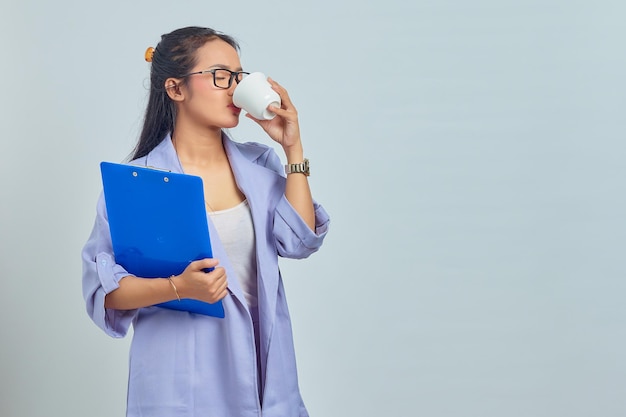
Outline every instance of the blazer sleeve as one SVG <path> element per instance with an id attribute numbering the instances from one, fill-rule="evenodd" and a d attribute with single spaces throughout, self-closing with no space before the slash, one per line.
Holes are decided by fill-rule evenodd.
<path id="1" fill-rule="evenodd" d="M 305 222 L 289 202 L 284 194 L 284 175 L 283 166 L 278 156 L 272 149 L 268 149 L 265 155 L 264 162 L 265 167 L 274 170 L 281 178 L 281 182 L 283 191 L 275 210 L 274 217 L 273 231 L 276 242 L 278 253 L 282 257 L 298 259 L 307 257 L 318 250 L 321 246 L 328 231 L 330 220 L 328 213 L 321 205 L 314 201 L 315 223 L 315 231 L 311 230 Z"/>
<path id="2" fill-rule="evenodd" d="M 103 194 L 101 193 L 97 206 L 97 212 L 95 222 L 91 234 L 82 251 L 82 263 L 83 267 L 82 282 L 83 295 L 86 305 L 87 312 L 93 321 L 107 334 L 113 337 L 124 337 L 137 313 L 137 310 L 120 310 L 108 309 L 104 307 L 105 296 L 109 293 L 118 288 L 120 279 L 130 274 L 122 267 L 115 263 Z"/>

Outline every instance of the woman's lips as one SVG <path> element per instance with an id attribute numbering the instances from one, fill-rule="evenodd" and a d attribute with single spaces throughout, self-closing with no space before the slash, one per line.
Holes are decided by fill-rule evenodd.
<path id="1" fill-rule="evenodd" d="M 241 109 L 237 107 L 233 104 L 232 104 L 228 106 L 232 111 L 238 114 L 241 112 Z"/>

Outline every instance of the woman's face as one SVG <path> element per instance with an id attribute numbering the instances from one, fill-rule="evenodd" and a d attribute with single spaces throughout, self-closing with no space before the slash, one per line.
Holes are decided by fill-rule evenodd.
<path id="1" fill-rule="evenodd" d="M 185 99 L 178 103 L 178 111 L 177 122 L 183 121 L 201 128 L 218 129 L 236 127 L 239 121 L 240 109 L 233 105 L 232 96 L 237 83 L 234 79 L 229 89 L 223 89 L 215 86 L 213 80 L 213 74 L 209 73 L 188 76 L 185 85 L 180 87 L 184 90 Z M 213 39 L 197 50 L 197 63 L 191 72 L 215 69 L 227 69 L 231 71 L 242 71 L 241 64 L 237 51 L 231 45 L 220 39 Z"/>

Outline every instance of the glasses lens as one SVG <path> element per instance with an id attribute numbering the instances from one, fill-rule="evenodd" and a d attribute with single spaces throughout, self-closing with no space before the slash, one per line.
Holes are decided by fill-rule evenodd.
<path id="1" fill-rule="evenodd" d="M 221 69 L 216 69 L 214 72 L 214 77 L 215 85 L 220 88 L 229 88 L 230 81 L 231 77 L 231 73 L 229 70 Z"/>
<path id="2" fill-rule="evenodd" d="M 247 75 L 249 75 L 248 73 L 240 72 L 238 74 L 237 72 L 236 81 L 237 83 L 241 82 Z"/>

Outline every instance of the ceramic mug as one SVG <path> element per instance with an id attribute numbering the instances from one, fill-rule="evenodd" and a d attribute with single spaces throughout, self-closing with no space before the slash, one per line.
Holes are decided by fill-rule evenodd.
<path id="1" fill-rule="evenodd" d="M 236 87 L 233 96 L 233 104 L 238 107 L 241 108 L 257 119 L 264 120 L 271 120 L 277 115 L 266 108 L 271 105 L 280 108 L 281 104 L 281 100 L 279 94 L 273 90 L 265 75 L 260 72 L 254 72 L 242 79 Z"/>

